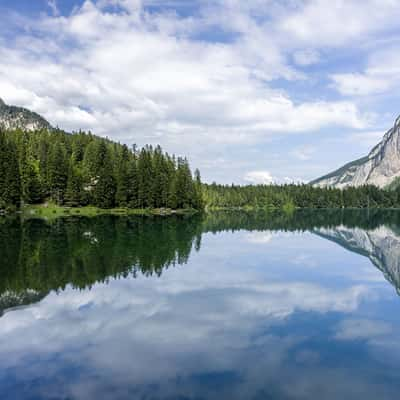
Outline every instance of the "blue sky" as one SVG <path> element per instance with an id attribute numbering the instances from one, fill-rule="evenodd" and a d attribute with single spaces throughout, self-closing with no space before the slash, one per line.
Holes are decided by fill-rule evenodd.
<path id="1" fill-rule="evenodd" d="M 189 156 L 193 167 L 199 167 L 205 180 L 227 183 L 260 183 L 310 180 L 368 152 L 390 127 L 399 113 L 400 57 L 399 6 L 395 0 L 340 0 L 162 0 L 0 0 L 0 96 L 8 103 L 27 107 L 41 113 L 53 124 L 68 130 L 83 129 L 130 144 L 161 144 L 166 151 Z"/>

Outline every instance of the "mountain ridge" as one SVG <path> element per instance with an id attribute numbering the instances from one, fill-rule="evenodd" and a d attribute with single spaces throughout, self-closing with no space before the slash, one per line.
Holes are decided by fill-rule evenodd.
<path id="1" fill-rule="evenodd" d="M 12 105 L 7 105 L 0 97 L 0 129 L 7 130 L 12 130 L 19 129 L 27 131 L 44 130 L 52 130 L 54 129 L 48 121 L 40 115 L 36 113 L 25 108 Z"/>
<path id="2" fill-rule="evenodd" d="M 350 162 L 337 169 L 314 180 L 309 183 L 310 185 L 322 187 L 345 188 L 349 186 L 353 186 L 374 185 L 381 188 L 388 188 L 394 181 L 400 177 L 400 116 L 396 118 L 393 127 L 386 132 L 380 142 L 372 148 L 368 155 Z"/>

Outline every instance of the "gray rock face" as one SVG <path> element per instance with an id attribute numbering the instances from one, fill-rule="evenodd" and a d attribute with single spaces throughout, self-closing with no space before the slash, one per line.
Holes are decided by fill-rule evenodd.
<path id="1" fill-rule="evenodd" d="M 384 136 L 381 142 L 376 145 L 367 156 L 347 164 L 335 171 L 311 182 L 312 186 L 327 187 L 344 188 L 348 186 L 360 186 L 368 184 L 374 185 L 383 188 L 391 184 L 400 177 L 400 116 L 395 121 L 394 127 L 389 130 Z"/>
<path id="2" fill-rule="evenodd" d="M 48 293 L 43 293 L 33 290 L 28 289 L 21 292 L 15 292 L 7 291 L 0 294 L 0 317 L 2 317 L 5 312 L 32 304 L 38 302 L 44 298 Z"/>
<path id="3" fill-rule="evenodd" d="M 362 255 L 368 257 L 373 264 L 382 272 L 387 281 L 391 283 L 395 288 L 400 296 L 400 234 L 390 227 L 386 226 L 382 226 L 373 230 L 366 230 L 359 228 L 348 228 L 343 226 L 339 226 L 334 228 L 326 229 L 325 228 L 314 230 L 313 233 L 332 241 L 351 251 Z"/>
<path id="4" fill-rule="evenodd" d="M 45 130 L 51 130 L 52 128 L 50 124 L 42 117 L 38 114 L 21 107 L 11 106 L 6 105 L 0 97 L 0 129 L 6 130 L 10 130 L 19 129 L 26 131 Z"/>

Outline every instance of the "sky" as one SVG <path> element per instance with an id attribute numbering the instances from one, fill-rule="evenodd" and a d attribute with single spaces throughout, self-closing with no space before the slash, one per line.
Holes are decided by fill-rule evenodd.
<path id="1" fill-rule="evenodd" d="M 192 168 L 200 168 L 204 181 L 230 184 L 299 182 L 311 180 L 367 153 L 393 124 L 400 111 L 400 5 L 398 0 L 184 0 L 0 0 L 0 96 L 6 103 L 26 107 L 41 114 L 52 124 L 68 131 L 85 130 L 131 145 L 160 144 L 165 151 L 189 157 Z"/>

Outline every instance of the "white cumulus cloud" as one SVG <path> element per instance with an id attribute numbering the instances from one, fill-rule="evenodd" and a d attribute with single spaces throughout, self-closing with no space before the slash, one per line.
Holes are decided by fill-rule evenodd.
<path id="1" fill-rule="evenodd" d="M 270 0 L 193 2 L 196 12 L 191 13 L 185 1 L 164 2 L 153 0 L 87 0 L 67 14 L 60 15 L 56 0 L 48 0 L 52 15 L 42 14 L 36 18 L 8 18 L 7 23 L 17 25 L 13 41 L 0 37 L 0 95 L 6 102 L 30 108 L 44 115 L 51 123 L 67 130 L 84 129 L 131 144 L 159 143 L 168 151 L 187 155 L 195 166 L 209 165 L 216 155 L 232 161 L 226 153 L 226 146 L 262 146 L 268 140 L 293 134 L 306 135 L 334 127 L 354 130 L 370 128 L 368 116 L 355 100 L 347 98 L 309 95 L 291 90 L 291 83 L 300 81 L 303 86 L 318 78 L 305 75 L 304 66 L 323 63 L 326 52 L 357 44 L 391 29 L 397 25 L 399 11 L 394 1 L 367 0 L 360 9 L 357 0 L 335 1 L 334 7 L 321 0 L 300 1 L 295 4 Z M 396 70 L 382 69 L 372 58 L 365 72 L 332 72 L 333 85 L 344 95 L 362 94 L 386 90 L 396 75 Z M 238 175 L 230 171 L 228 161 L 222 172 L 231 182 Z M 213 174 L 212 167 L 206 168 L 203 174 L 209 181 Z M 184 6 L 187 14 L 177 12 Z M 282 175 L 291 175 L 290 171 L 282 171 Z M 264 175 L 261 182 L 271 181 Z M 150 12 L 148 6 L 158 6 Z M 234 162 L 249 162 L 238 159 Z"/>
<path id="2" fill-rule="evenodd" d="M 269 171 L 263 170 L 265 171 L 251 171 L 246 173 L 244 177 L 244 180 L 249 183 L 254 184 L 272 184 L 275 180 L 274 178 Z"/>

